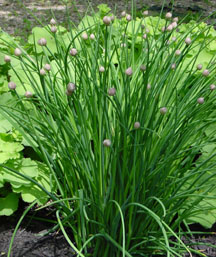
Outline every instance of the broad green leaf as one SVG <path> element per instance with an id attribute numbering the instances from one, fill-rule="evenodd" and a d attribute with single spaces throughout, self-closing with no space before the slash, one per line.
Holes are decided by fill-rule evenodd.
<path id="1" fill-rule="evenodd" d="M 0 216 L 2 215 L 9 216 L 15 212 L 18 208 L 19 195 L 18 195 L 14 193 L 12 193 L 8 194 L 5 198 L 0 198 Z"/>

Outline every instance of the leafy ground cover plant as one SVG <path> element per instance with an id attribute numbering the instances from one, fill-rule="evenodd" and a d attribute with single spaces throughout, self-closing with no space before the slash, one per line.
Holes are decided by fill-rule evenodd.
<path id="1" fill-rule="evenodd" d="M 185 252 L 195 251 L 187 247 L 181 240 L 181 236 L 193 233 L 183 231 L 181 224 L 186 226 L 192 222 L 199 221 L 204 227 L 211 227 L 215 220 L 215 126 L 215 56 L 214 42 L 216 34 L 214 28 L 203 23 L 178 24 L 178 19 L 167 13 L 164 20 L 160 17 L 148 17 L 146 11 L 143 18 L 137 18 L 123 12 L 120 19 L 114 16 L 106 5 L 100 5 L 99 12 L 91 16 L 86 15 L 75 29 L 69 21 L 70 31 L 62 27 L 53 18 L 45 28 L 34 27 L 26 48 L 16 45 L 13 49 L 13 54 L 7 60 L 10 64 L 8 88 L 10 92 L 2 95 L 15 99 L 16 105 L 12 106 L 1 102 L 1 113 L 22 136 L 26 143 L 32 147 L 41 160 L 37 165 L 41 165 L 40 174 L 47 174 L 52 190 L 36 179 L 36 174 L 32 175 L 32 168 L 26 173 L 7 163 L 0 164 L 4 174 L 32 184 L 44 192 L 52 201 L 45 206 L 55 205 L 58 224 L 54 229 L 60 227 L 69 243 L 78 256 L 181 256 Z M 69 238 L 65 229 L 66 225 L 73 232 L 73 238 Z M 23 145 L 19 144 L 14 154 L 19 154 Z"/>

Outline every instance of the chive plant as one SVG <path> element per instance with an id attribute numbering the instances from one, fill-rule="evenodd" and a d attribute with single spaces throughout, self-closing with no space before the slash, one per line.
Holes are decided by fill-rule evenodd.
<path id="1" fill-rule="evenodd" d="M 182 256 L 186 252 L 198 252 L 185 245 L 181 240 L 182 236 L 192 233 L 187 226 L 187 221 L 190 216 L 200 212 L 203 208 L 198 204 L 207 198 L 215 188 L 214 174 L 210 172 L 215 168 L 210 156 L 197 165 L 195 161 L 202 148 L 211 140 L 205 136 L 206 127 L 214 122 L 215 96 L 214 78 L 211 74 L 215 68 L 215 57 L 201 73 L 202 65 L 196 66 L 196 60 L 204 46 L 198 43 L 199 35 L 189 38 L 196 25 L 182 35 L 176 32 L 174 41 L 172 33 L 176 28 L 178 20 L 172 21 L 172 14 L 167 12 L 165 27 L 159 30 L 161 18 L 150 34 L 143 17 L 135 27 L 133 14 L 128 16 L 125 11 L 120 19 L 113 18 L 108 14 L 102 17 L 93 16 L 94 24 L 83 23 L 82 29 L 75 30 L 69 22 L 70 30 L 64 39 L 56 20 L 52 19 L 47 29 L 54 39 L 57 51 L 53 53 L 45 37 L 35 41 L 33 57 L 20 47 L 15 49 L 14 55 L 20 61 L 31 89 L 26 91 L 24 95 L 17 94 L 17 85 L 11 80 L 8 85 L 17 101 L 17 108 L 12 110 L 1 105 L 1 110 L 22 134 L 47 166 L 50 172 L 50 178 L 54 186 L 53 192 L 47 192 L 52 201 L 46 204 L 55 206 L 58 224 L 53 229 L 60 228 L 77 256 L 131 257 L 140 256 Z M 195 46 L 200 48 L 188 64 L 186 59 Z M 22 78 L 10 64 L 20 82 L 25 87 Z M 39 55 L 36 50 L 38 43 L 44 51 Z M 133 28 L 131 38 L 127 35 L 130 24 Z M 5 167 L 10 172 L 17 173 L 13 168 Z M 70 237 L 66 231 L 66 227 L 71 230 Z M 5 61 L 10 62 L 10 56 L 6 56 Z M 149 14 L 145 10 L 144 17 Z M 208 34 L 208 26 L 204 30 Z M 136 47 L 139 40 L 140 47 Z"/>

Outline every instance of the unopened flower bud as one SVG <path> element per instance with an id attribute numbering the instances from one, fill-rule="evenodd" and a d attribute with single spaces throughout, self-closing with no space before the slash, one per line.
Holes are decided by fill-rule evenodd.
<path id="1" fill-rule="evenodd" d="M 167 108 L 166 107 L 162 107 L 161 109 L 160 107 L 160 113 L 163 115 L 167 113 Z"/>
<path id="2" fill-rule="evenodd" d="M 175 55 L 179 56 L 181 53 L 182 52 L 178 49 L 177 51 L 176 49 Z"/>
<path id="3" fill-rule="evenodd" d="M 172 37 L 172 41 L 176 41 L 176 37 L 174 37 L 176 36 Z"/>
<path id="4" fill-rule="evenodd" d="M 50 21 L 51 26 L 52 25 L 56 25 L 56 22 L 54 18 L 53 17 Z"/>
<path id="5" fill-rule="evenodd" d="M 165 17 L 168 19 L 172 18 L 172 13 L 168 12 L 168 14 L 167 12 Z"/>
<path id="6" fill-rule="evenodd" d="M 105 70 L 106 69 L 102 66 L 99 67 L 99 72 L 103 73 Z"/>
<path id="7" fill-rule="evenodd" d="M 128 21 L 131 21 L 132 19 L 131 15 L 128 14 L 126 17 L 127 22 Z"/>
<path id="8" fill-rule="evenodd" d="M 46 46 L 47 44 L 47 40 L 44 38 L 42 38 L 38 40 L 38 45 L 42 46 Z"/>
<path id="9" fill-rule="evenodd" d="M 148 10 L 145 10 L 143 13 L 144 16 L 148 16 L 149 13 Z"/>
<path id="10" fill-rule="evenodd" d="M 10 56 L 6 55 L 4 56 L 4 60 L 6 63 L 10 63 L 11 61 L 11 60 Z"/>
<path id="11" fill-rule="evenodd" d="M 70 55 L 72 56 L 76 56 L 77 54 L 77 50 L 74 48 L 73 47 L 70 51 Z"/>
<path id="12" fill-rule="evenodd" d="M 143 39 L 147 39 L 147 34 L 144 34 L 143 37 Z"/>
<path id="13" fill-rule="evenodd" d="M 92 40 L 96 39 L 95 38 L 95 35 L 94 34 L 90 34 L 89 38 Z"/>
<path id="14" fill-rule="evenodd" d="M 129 76 L 131 76 L 133 73 L 132 68 L 130 67 L 126 69 L 125 74 Z"/>
<path id="15" fill-rule="evenodd" d="M 185 39 L 185 43 L 188 45 L 191 44 L 192 41 L 190 37 L 188 37 Z"/>
<path id="16" fill-rule="evenodd" d="M 8 83 L 8 88 L 11 90 L 15 90 L 16 88 L 16 84 L 15 83 L 11 81 L 11 82 Z"/>
<path id="17" fill-rule="evenodd" d="M 20 49 L 18 48 L 17 47 L 14 51 L 15 56 L 20 56 L 22 53 Z"/>
<path id="18" fill-rule="evenodd" d="M 145 65 L 141 65 L 140 68 L 141 71 L 145 71 L 146 70 L 146 66 Z"/>
<path id="19" fill-rule="evenodd" d="M 32 92 L 28 91 L 25 92 L 25 97 L 27 98 L 31 98 L 33 96 Z"/>
<path id="20" fill-rule="evenodd" d="M 198 64 L 197 66 L 197 70 L 202 70 L 203 67 L 202 64 Z"/>
<path id="21" fill-rule="evenodd" d="M 197 99 L 197 101 L 199 104 L 203 104 L 204 103 L 204 99 L 205 98 L 201 97 Z"/>
<path id="22" fill-rule="evenodd" d="M 103 145 L 106 147 L 110 147 L 111 145 L 111 141 L 108 139 L 106 139 L 103 141 Z"/>
<path id="23" fill-rule="evenodd" d="M 56 33 L 57 31 L 57 27 L 55 26 L 53 26 L 49 29 L 51 29 L 51 32 Z"/>
<path id="24" fill-rule="evenodd" d="M 111 22 L 111 18 L 108 16 L 104 16 L 103 21 L 103 23 L 107 26 L 109 26 Z"/>
<path id="25" fill-rule="evenodd" d="M 167 29 L 163 26 L 161 30 L 163 32 Z"/>
<path id="26" fill-rule="evenodd" d="M 202 76 L 208 76 L 210 74 L 209 70 L 205 69 L 202 74 L 204 75 Z"/>
<path id="27" fill-rule="evenodd" d="M 178 20 L 178 17 L 174 17 L 173 20 L 174 22 L 178 22 L 179 18 Z"/>
<path id="28" fill-rule="evenodd" d="M 170 25 L 167 25 L 169 26 L 165 29 L 168 31 L 172 31 L 173 29 L 173 27 L 171 23 Z"/>
<path id="29" fill-rule="evenodd" d="M 121 14 L 122 17 L 125 17 L 126 16 L 126 12 L 124 10 Z"/>
<path id="30" fill-rule="evenodd" d="M 73 93 L 76 89 L 76 85 L 74 83 L 70 82 L 70 84 L 69 82 L 67 86 L 67 90 L 69 93 Z"/>
<path id="31" fill-rule="evenodd" d="M 171 66 L 171 69 L 175 69 L 176 68 L 176 64 L 174 62 Z"/>
<path id="32" fill-rule="evenodd" d="M 46 64 L 45 63 L 44 68 L 46 71 L 50 71 L 51 69 L 51 65 L 50 64 Z"/>
<path id="33" fill-rule="evenodd" d="M 82 38 L 85 40 L 89 39 L 88 38 L 87 32 L 86 34 L 85 31 L 82 35 Z"/>
<path id="34" fill-rule="evenodd" d="M 173 26 L 171 27 L 176 28 L 178 26 L 177 23 L 178 22 L 174 22 L 170 24 Z"/>
<path id="35" fill-rule="evenodd" d="M 213 84 L 210 85 L 210 90 L 212 90 L 212 91 L 216 89 L 216 86 Z"/>
<path id="36" fill-rule="evenodd" d="M 151 85 L 149 84 L 147 84 L 147 90 L 150 90 L 151 89 Z"/>
<path id="37" fill-rule="evenodd" d="M 145 30 L 147 34 L 150 32 L 150 31 L 147 27 Z"/>
<path id="38" fill-rule="evenodd" d="M 43 76 L 47 73 L 46 72 L 43 68 L 41 69 L 40 70 L 40 75 Z"/>
<path id="39" fill-rule="evenodd" d="M 126 47 L 126 43 L 121 43 L 121 47 Z"/>
<path id="40" fill-rule="evenodd" d="M 140 127 L 140 121 L 139 123 L 138 121 L 134 123 L 134 129 L 139 129 Z"/>
<path id="41" fill-rule="evenodd" d="M 110 96 L 114 96 L 116 93 L 116 89 L 114 88 L 109 88 L 108 91 L 108 95 Z"/>

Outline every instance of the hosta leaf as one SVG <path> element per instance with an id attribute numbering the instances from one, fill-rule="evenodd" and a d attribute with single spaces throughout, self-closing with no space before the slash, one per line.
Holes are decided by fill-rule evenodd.
<path id="1" fill-rule="evenodd" d="M 0 215 L 4 215 L 8 216 L 12 214 L 16 211 L 18 207 L 19 195 L 18 195 L 14 193 L 12 193 L 8 194 L 5 198 L 0 198 Z"/>

